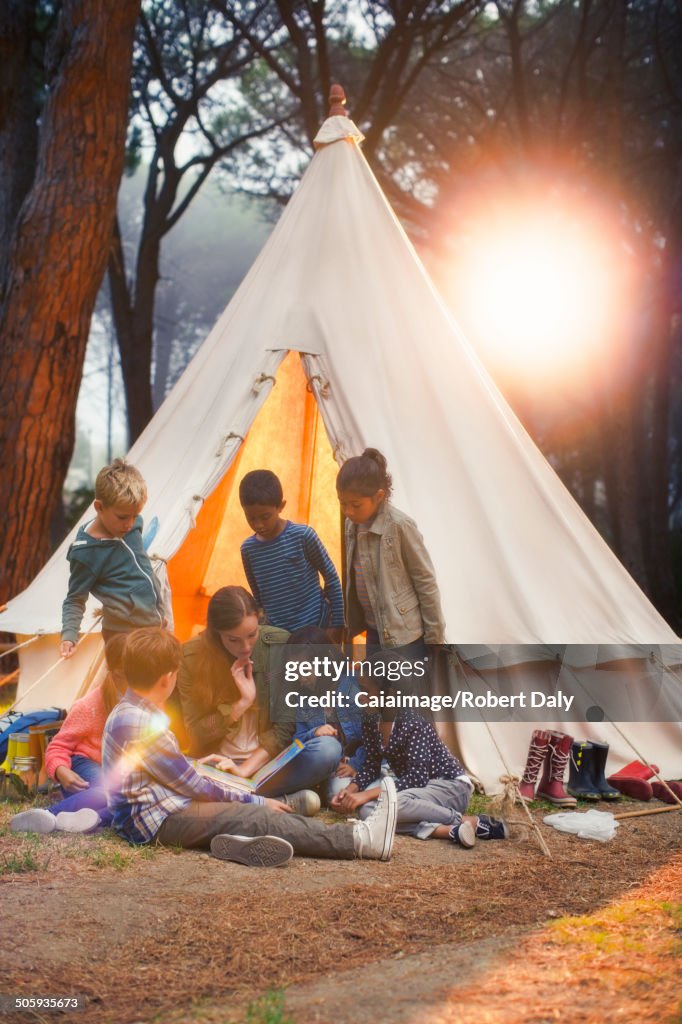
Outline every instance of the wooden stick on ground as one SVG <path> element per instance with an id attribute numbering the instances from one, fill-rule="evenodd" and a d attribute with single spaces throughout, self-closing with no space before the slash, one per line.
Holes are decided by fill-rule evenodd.
<path id="1" fill-rule="evenodd" d="M 614 814 L 614 819 L 618 820 L 648 815 L 677 811 L 681 809 L 680 805 L 665 806 L 667 807 L 646 809 L 618 814 Z"/>

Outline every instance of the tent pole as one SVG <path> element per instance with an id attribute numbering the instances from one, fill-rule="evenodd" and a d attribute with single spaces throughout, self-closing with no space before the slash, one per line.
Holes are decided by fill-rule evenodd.
<path id="1" fill-rule="evenodd" d="M 5 712 L 10 712 L 14 710 L 18 703 L 23 700 L 57 667 L 62 664 L 65 659 L 61 656 L 53 663 L 20 697 L 18 696 L 12 705 Z M 78 641 L 74 650 L 78 648 L 95 627 L 100 626 L 100 616 L 98 615 L 95 621 L 81 636 Z"/>
<path id="2" fill-rule="evenodd" d="M 506 774 L 499 779 L 505 787 L 505 796 L 508 791 L 513 793 L 516 800 L 520 803 L 544 855 L 553 860 L 552 854 L 539 828 L 532 815 L 525 799 L 518 788 L 519 777 L 512 773 L 491 729 L 489 724 L 479 710 L 479 714 L 488 732 L 493 744 L 504 767 Z M 470 665 L 455 651 L 455 656 L 462 666 L 469 669 L 481 678 L 480 674 L 474 667 Z"/>
<path id="3" fill-rule="evenodd" d="M 312 389 L 308 386 L 305 396 L 303 431 L 301 457 L 301 473 L 299 487 L 299 515 L 305 523 L 310 524 L 311 504 L 313 488 L 313 478 L 315 470 L 315 455 L 316 449 L 317 427 L 319 412 Z"/>
<path id="4" fill-rule="evenodd" d="M 37 640 L 41 634 L 36 634 L 24 641 L 0 652 L 0 658 L 4 657 L 17 651 L 31 644 Z"/>

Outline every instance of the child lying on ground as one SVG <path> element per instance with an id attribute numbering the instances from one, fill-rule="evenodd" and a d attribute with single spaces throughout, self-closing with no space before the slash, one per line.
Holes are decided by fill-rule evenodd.
<path id="1" fill-rule="evenodd" d="M 384 758 L 393 774 L 398 795 L 397 831 L 422 839 L 435 838 L 447 839 L 465 848 L 473 847 L 477 839 L 503 839 L 509 837 L 506 823 L 485 815 L 467 816 L 466 812 L 473 790 L 473 784 L 461 763 L 453 756 L 439 737 L 433 725 L 411 710 L 398 713 L 393 722 L 377 713 L 366 716 L 363 723 L 364 767 L 356 773 L 350 785 L 330 802 L 333 809 L 345 814 L 358 812 L 361 818 L 373 811 L 374 801 L 381 791 L 381 765 Z M 375 684 L 363 680 L 363 687 L 376 696 L 379 691 Z"/>

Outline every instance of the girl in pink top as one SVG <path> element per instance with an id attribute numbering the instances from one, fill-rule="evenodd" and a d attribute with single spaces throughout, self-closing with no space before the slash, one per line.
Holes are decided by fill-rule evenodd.
<path id="1" fill-rule="evenodd" d="M 108 712 L 105 706 L 103 687 L 98 687 L 74 703 L 58 733 L 48 745 L 45 759 L 48 776 L 59 783 L 65 793 L 78 792 L 87 789 L 89 784 L 99 782 L 101 767 L 101 737 Z"/>
<path id="2" fill-rule="evenodd" d="M 126 683 L 121 671 L 126 634 L 118 634 L 109 640 L 104 651 L 109 671 L 102 685 L 74 703 L 58 733 L 48 745 L 45 758 L 47 774 L 60 785 L 66 798 L 48 809 L 34 808 L 14 816 L 9 827 L 14 831 L 51 832 L 56 829 L 75 832 L 90 831 L 101 825 L 108 825 L 111 819 L 107 804 L 107 794 L 103 786 L 101 766 L 101 740 L 106 719 L 126 688 Z"/>

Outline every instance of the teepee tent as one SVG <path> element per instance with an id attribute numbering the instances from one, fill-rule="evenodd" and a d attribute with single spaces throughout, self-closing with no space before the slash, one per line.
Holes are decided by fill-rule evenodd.
<path id="1" fill-rule="evenodd" d="M 639 660 L 655 649 L 662 661 L 678 662 L 675 636 L 594 529 L 517 420 L 449 315 L 384 197 L 360 149 L 361 133 L 349 118 L 337 112 L 320 128 L 313 160 L 254 265 L 191 364 L 128 455 L 146 478 L 150 498 L 143 515 L 156 531 L 149 552 L 168 561 L 178 636 L 184 640 L 204 624 L 207 598 L 220 585 L 242 581 L 238 546 L 248 531 L 237 501 L 235 483 L 250 468 L 267 466 L 282 476 L 289 517 L 313 524 L 339 565 L 339 514 L 333 485 L 337 464 L 371 444 L 385 453 L 395 483 L 395 504 L 417 520 L 436 567 L 450 641 L 480 678 L 502 666 L 539 666 L 545 685 L 557 685 L 547 665 L 565 664 L 570 671 L 620 659 L 624 650 Z M 72 659 L 45 674 L 56 659 L 61 607 L 69 576 L 65 554 L 73 532 L 26 590 L 0 614 L 0 629 L 36 639 L 21 652 L 20 708 L 68 703 L 91 682 L 99 647 L 91 604 L 83 628 L 94 628 Z M 485 726 L 466 721 L 456 726 L 456 740 L 471 769 L 490 783 L 502 768 Z M 648 725 L 645 740 L 670 772 L 681 773 L 679 715 L 666 706 L 664 725 Z M 528 724 L 497 723 L 495 736 L 517 768 L 528 740 Z"/>

